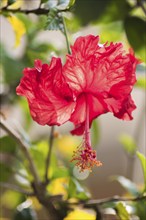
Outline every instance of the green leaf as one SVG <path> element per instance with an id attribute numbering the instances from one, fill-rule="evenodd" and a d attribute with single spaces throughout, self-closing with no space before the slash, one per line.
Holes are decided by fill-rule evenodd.
<path id="1" fill-rule="evenodd" d="M 141 163 L 142 169 L 143 169 L 144 181 L 145 186 L 144 191 L 145 193 L 146 191 L 146 157 L 141 153 L 137 151 L 136 153 Z"/>
<path id="2" fill-rule="evenodd" d="M 94 120 L 92 124 L 91 132 L 92 136 L 92 140 L 93 146 L 96 146 L 98 142 L 100 137 L 98 136 L 100 136 L 99 133 L 99 125 L 97 120 Z"/>
<path id="3" fill-rule="evenodd" d="M 10 167 L 9 166 L 5 164 L 0 162 L 0 174 L 1 172 L 0 178 L 0 182 L 5 182 L 9 179 L 13 172 L 12 171 Z"/>
<path id="4" fill-rule="evenodd" d="M 122 202 L 118 202 L 120 203 L 117 203 L 115 209 L 117 214 L 120 219 L 121 220 L 130 220 L 130 217 L 127 211 L 125 206 L 124 206 Z"/>
<path id="5" fill-rule="evenodd" d="M 11 210 L 17 209 L 16 208 L 18 205 L 26 200 L 26 196 L 21 193 L 10 190 L 5 190 L 7 191 L 4 191 L 1 197 L 1 204 L 5 207 Z"/>
<path id="6" fill-rule="evenodd" d="M 45 3 L 49 1 L 48 0 L 41 0 L 41 3 Z"/>
<path id="7" fill-rule="evenodd" d="M 20 78 L 22 70 L 24 67 L 24 65 L 21 60 L 18 60 L 14 59 L 8 55 L 3 45 L 1 43 L 0 46 L 0 51 L 1 49 L 0 58 L 0 65 L 1 65 L 4 72 L 4 77 L 6 78 L 4 78 L 6 83 L 15 85 L 15 84 Z"/>
<path id="8" fill-rule="evenodd" d="M 68 6 L 69 8 L 73 6 L 74 5 L 76 0 L 70 0 Z"/>
<path id="9" fill-rule="evenodd" d="M 34 146 L 30 148 L 30 151 L 33 159 L 36 165 L 38 172 L 41 177 L 43 177 L 45 168 L 45 162 L 46 160 L 42 152 L 38 150 L 35 146 Z"/>
<path id="10" fill-rule="evenodd" d="M 139 201 L 135 202 L 134 207 L 136 210 L 136 214 L 139 218 L 141 220 L 145 220 L 146 218 L 146 201 L 142 200 L 144 201 Z"/>
<path id="11" fill-rule="evenodd" d="M 81 200 L 85 200 L 89 199 L 90 196 L 89 193 L 84 190 L 84 189 L 76 179 L 72 178 L 70 178 L 69 185 L 67 191 L 68 189 L 68 198 L 76 198 Z"/>
<path id="12" fill-rule="evenodd" d="M 135 16 L 128 16 L 125 20 L 124 25 L 127 37 L 130 44 L 139 57 L 145 62 L 146 62 L 145 52 L 146 48 L 146 31 L 145 33 L 146 22 L 140 18 Z"/>
<path id="13" fill-rule="evenodd" d="M 107 38 L 109 42 L 120 41 L 122 40 L 123 36 L 123 22 L 121 21 L 116 21 L 118 22 L 114 22 L 106 24 L 101 23 L 100 27 L 99 25 L 100 31 L 100 42 L 104 44 L 106 41 L 107 43 Z"/>
<path id="14" fill-rule="evenodd" d="M 17 210 L 14 215 L 13 220 L 37 220 L 36 212 L 34 211 L 35 210 L 29 207 L 27 208 L 22 208 L 21 209 L 20 204 L 17 209 Z"/>
<path id="15" fill-rule="evenodd" d="M 131 138 L 131 136 L 127 134 L 122 134 L 124 135 L 121 135 L 119 139 L 121 144 L 122 144 L 124 149 L 125 149 L 125 151 L 131 155 L 134 155 L 136 151 L 137 147 L 137 146 L 133 138 L 132 136 Z"/>
<path id="16" fill-rule="evenodd" d="M 51 180 L 52 179 L 60 178 L 64 177 L 68 177 L 69 175 L 69 170 L 64 167 L 56 167 L 56 168 L 52 174 Z"/>
<path id="17" fill-rule="evenodd" d="M 115 176 L 111 179 L 116 180 L 130 193 L 134 196 L 136 196 L 136 197 L 140 195 L 140 193 L 137 188 L 137 187 L 133 182 L 126 178 L 122 176 Z"/>
<path id="18" fill-rule="evenodd" d="M 16 0 L 8 0 L 8 5 L 10 5 L 14 3 L 15 3 Z"/>
<path id="19" fill-rule="evenodd" d="M 0 140 L 0 152 L 10 153 L 14 154 L 16 150 L 16 145 L 17 145 L 15 141 L 10 137 L 8 136 L 3 136 L 5 137 L 1 137 Z"/>
<path id="20" fill-rule="evenodd" d="M 64 31 L 64 29 L 62 17 L 58 12 L 59 11 L 55 8 L 54 8 L 50 10 L 47 20 L 46 24 L 45 29 L 50 30 L 59 30 Z"/>
<path id="21" fill-rule="evenodd" d="M 105 9 L 107 8 L 109 4 L 109 0 L 100 1 L 94 0 L 76 0 L 74 14 L 75 12 L 76 17 L 78 17 L 82 25 L 86 25 L 90 22 L 92 22 L 96 20 L 105 13 Z"/>
<path id="22" fill-rule="evenodd" d="M 47 4 L 49 7 L 49 9 L 54 9 L 63 10 L 68 9 L 73 6 L 73 5 L 75 2 L 75 0 L 58 0 L 56 1 L 52 0 L 48 0 Z"/>
<path id="23" fill-rule="evenodd" d="M 137 80 L 136 86 L 142 89 L 145 89 L 146 91 L 146 80 L 145 76 L 139 76 Z"/>
<path id="24" fill-rule="evenodd" d="M 102 14 L 102 16 L 99 21 L 106 24 L 112 22 L 119 21 L 123 21 L 124 18 L 125 20 L 125 18 L 129 13 L 132 8 L 127 1 L 127 0 L 118 1 L 116 0 L 113 0 L 109 1 L 105 11 L 106 12 Z"/>

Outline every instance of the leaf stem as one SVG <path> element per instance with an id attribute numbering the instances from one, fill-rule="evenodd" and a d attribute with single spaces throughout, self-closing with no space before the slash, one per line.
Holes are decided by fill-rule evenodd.
<path id="1" fill-rule="evenodd" d="M 54 135 L 54 126 L 52 126 L 51 129 L 49 141 L 49 148 L 47 157 L 46 162 L 45 178 L 45 182 L 47 185 L 48 181 L 48 169 L 50 164 L 51 158 L 52 149 L 53 145 Z"/>
<path id="2" fill-rule="evenodd" d="M 63 15 L 62 18 L 64 30 L 63 33 L 65 36 L 67 48 L 69 54 L 71 54 L 70 46 L 68 38 L 66 26 L 65 21 Z"/>

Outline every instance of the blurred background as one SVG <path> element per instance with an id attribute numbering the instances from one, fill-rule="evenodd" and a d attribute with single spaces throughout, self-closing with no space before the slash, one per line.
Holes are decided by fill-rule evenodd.
<path id="1" fill-rule="evenodd" d="M 97 150 L 98 159 L 104 163 L 102 167 L 93 169 L 92 173 L 86 172 L 82 174 L 68 162 L 72 156 L 72 152 L 82 141 L 81 137 L 71 136 L 69 131 L 73 128 L 72 124 L 68 123 L 60 127 L 56 127 L 56 137 L 54 145 L 54 154 L 60 161 L 60 167 L 71 169 L 74 176 L 80 183 L 85 185 L 93 198 L 103 198 L 118 195 L 122 195 L 126 192 L 119 182 L 112 177 L 115 176 L 123 176 L 129 179 L 140 187 L 141 187 L 143 180 L 142 170 L 139 162 L 135 155 L 135 151 L 137 150 L 144 154 L 146 153 L 145 144 L 145 119 L 146 101 L 145 85 L 145 68 L 146 56 L 145 15 L 141 3 L 145 6 L 146 1 L 130 0 L 76 0 L 71 10 L 64 14 L 69 40 L 72 45 L 76 38 L 80 36 L 91 34 L 100 36 L 100 43 L 111 42 L 122 42 L 126 50 L 131 47 L 134 49 L 136 56 L 143 61 L 137 68 L 137 82 L 132 93 L 133 98 L 136 104 L 137 108 L 133 113 L 133 120 L 128 122 L 119 120 L 109 113 L 101 116 L 94 121 L 91 131 L 93 147 Z M 15 90 L 22 76 L 22 71 L 24 67 L 32 67 L 35 59 L 41 59 L 45 62 L 50 62 L 52 56 L 60 56 L 65 62 L 65 55 L 67 52 L 65 38 L 60 30 L 46 30 L 51 29 L 47 21 L 47 15 L 36 15 L 31 13 L 27 15 L 23 13 L 16 13 L 17 17 L 21 23 L 16 23 L 8 19 L 7 13 L 1 13 L 0 18 L 0 44 L 1 50 L 0 57 L 1 87 L 0 85 L 1 111 L 11 126 L 22 134 L 24 138 L 45 151 L 49 136 L 50 130 L 49 126 L 40 126 L 31 119 L 26 99 L 17 96 Z M 18 152 L 16 144 L 1 130 L 1 172 L 6 173 L 1 176 L 1 181 L 14 181 L 15 176 L 17 182 L 25 186 L 28 183 L 20 176 L 10 172 L 8 168 L 4 164 L 9 161 L 11 166 L 18 167 L 20 171 L 24 172 L 23 165 L 16 161 L 15 156 Z M 3 190 L 1 199 L 2 213 L 1 219 L 5 218 L 9 219 L 13 215 L 14 209 L 20 202 L 26 200 L 20 194 L 7 190 Z M 13 9 L 19 8 L 28 10 L 37 9 L 40 4 L 40 0 L 18 0 L 16 5 L 12 4 L 9 7 Z M 52 4 L 59 4 L 57 0 L 42 1 L 42 7 L 48 8 L 53 7 Z M 38 160 L 41 165 L 43 159 L 34 153 L 34 157 Z M 8 2 L 1 0 L 1 7 L 5 7 Z M 38 203 L 36 206 L 39 211 L 40 208 Z M 36 204 L 38 202 L 32 201 Z"/>

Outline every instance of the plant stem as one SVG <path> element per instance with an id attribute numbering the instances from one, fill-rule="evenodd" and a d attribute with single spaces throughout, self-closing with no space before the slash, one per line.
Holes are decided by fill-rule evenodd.
<path id="1" fill-rule="evenodd" d="M 34 178 L 34 180 L 38 185 L 40 182 L 40 181 L 35 165 L 31 156 L 31 155 L 28 150 L 29 147 L 26 142 L 25 144 L 24 141 L 23 141 L 21 136 L 11 127 L 8 125 L 6 121 L 1 118 L 0 125 L 2 128 L 3 129 L 14 139 L 15 139 L 17 143 L 18 143 L 26 157 L 28 159 L 30 170 Z"/>
<path id="2" fill-rule="evenodd" d="M 29 14 L 32 13 L 38 15 L 48 15 L 48 14 L 50 10 L 51 9 L 40 8 L 29 10 L 24 10 L 19 8 L 17 9 L 11 9 L 7 8 L 7 6 L 3 8 L 2 7 L 1 12 L 17 13 Z M 69 10 L 67 9 L 63 9 L 65 10 L 59 10 L 59 12 L 64 12 Z"/>
<path id="3" fill-rule="evenodd" d="M 71 54 L 71 52 L 68 38 L 66 26 L 65 21 L 63 15 L 62 17 L 64 29 L 64 32 L 63 33 L 65 36 L 67 48 L 69 54 Z"/>
<path id="4" fill-rule="evenodd" d="M 146 7 L 145 9 L 144 5 L 141 0 L 137 0 L 137 6 L 141 7 L 141 8 L 143 11 L 146 16 Z"/>
<path id="5" fill-rule="evenodd" d="M 73 203 L 67 203 L 70 205 L 78 205 L 82 204 L 85 207 L 93 207 L 98 205 L 102 205 L 110 202 L 121 202 L 119 201 L 128 202 L 134 202 L 139 201 L 146 200 L 146 196 L 144 195 L 145 196 L 141 196 L 128 198 L 116 196 L 109 198 L 100 199 L 94 200 L 83 201 L 82 203 L 82 201 Z"/>
<path id="6" fill-rule="evenodd" d="M 46 162 L 45 178 L 45 182 L 47 185 L 48 181 L 48 169 L 50 164 L 51 158 L 52 149 L 53 145 L 54 135 L 54 126 L 52 126 L 51 129 L 49 141 L 49 148 L 47 157 Z"/>

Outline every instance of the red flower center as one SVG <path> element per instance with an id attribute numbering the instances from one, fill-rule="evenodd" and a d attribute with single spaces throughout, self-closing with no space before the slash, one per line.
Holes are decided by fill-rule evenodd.
<path id="1" fill-rule="evenodd" d="M 85 127 L 84 136 L 84 140 L 82 144 L 78 146 L 76 152 L 75 150 L 71 161 L 76 161 L 76 163 L 75 165 L 79 168 L 81 172 L 87 169 L 90 171 L 92 171 L 92 167 L 96 165 L 97 166 L 101 166 L 102 164 L 101 162 L 97 160 L 96 155 L 96 151 L 92 149 L 91 144 L 90 130 L 89 125 L 89 109 L 88 100 L 88 96 L 86 96 L 86 114 Z"/>

